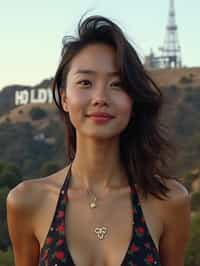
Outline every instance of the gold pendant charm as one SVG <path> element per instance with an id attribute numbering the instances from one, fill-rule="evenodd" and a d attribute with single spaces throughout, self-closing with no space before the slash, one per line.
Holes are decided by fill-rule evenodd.
<path id="1" fill-rule="evenodd" d="M 90 204 L 90 208 L 96 208 L 96 203 L 95 202 L 91 202 Z"/>
<path id="2" fill-rule="evenodd" d="M 102 227 L 96 227 L 94 231 L 97 235 L 97 238 L 101 240 L 103 239 L 106 234 L 108 230 L 108 228 L 104 226 Z"/>

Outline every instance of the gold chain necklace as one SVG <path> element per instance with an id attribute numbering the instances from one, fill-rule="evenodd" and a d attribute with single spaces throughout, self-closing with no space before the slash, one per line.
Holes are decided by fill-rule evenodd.
<path id="1" fill-rule="evenodd" d="M 108 231 L 108 227 L 104 226 L 99 226 L 101 227 L 95 227 L 94 231 L 97 236 L 98 240 L 100 240 L 104 239 L 104 238 Z M 90 210 L 91 209 L 97 208 L 97 198 L 94 193 L 90 191 L 87 189 L 88 196 L 90 194 L 92 194 L 94 197 L 94 199 L 90 202 L 89 203 Z"/>

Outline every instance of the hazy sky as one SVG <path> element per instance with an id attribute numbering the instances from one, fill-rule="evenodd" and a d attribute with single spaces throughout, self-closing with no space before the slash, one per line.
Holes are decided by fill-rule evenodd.
<path id="1" fill-rule="evenodd" d="M 135 43 L 135 47 L 141 58 L 152 48 L 156 51 L 163 44 L 168 15 L 169 4 L 169 0 L 155 0 L 151 1 L 147 0 L 125 0 L 121 1 L 115 0 L 75 0 L 71 1 L 63 0 L 36 0 L 32 1 L 22 0 L 15 1 L 7 0 L 0 0 L 0 89 L 7 85 L 17 84 L 30 85 L 35 85 L 45 78 L 49 78 L 53 76 L 57 67 L 60 55 L 62 37 L 66 34 L 75 34 L 77 23 L 82 15 L 86 10 L 90 10 L 87 16 L 96 14 L 106 16 L 118 23 L 130 38 Z M 184 65 L 189 66 L 200 66 L 200 57 L 199 53 L 200 41 L 200 0 L 185 1 L 181 0 L 175 0 L 176 14 L 176 21 L 178 25 L 180 43 L 182 47 L 182 57 Z"/>

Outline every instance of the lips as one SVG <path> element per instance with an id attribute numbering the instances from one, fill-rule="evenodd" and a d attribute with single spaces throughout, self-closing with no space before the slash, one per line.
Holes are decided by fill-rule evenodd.
<path id="1" fill-rule="evenodd" d="M 114 116 L 108 113 L 102 112 L 95 112 L 97 113 L 92 113 L 87 115 L 87 116 L 92 117 L 99 117 L 102 118 L 100 117 L 109 118 L 114 118 Z"/>

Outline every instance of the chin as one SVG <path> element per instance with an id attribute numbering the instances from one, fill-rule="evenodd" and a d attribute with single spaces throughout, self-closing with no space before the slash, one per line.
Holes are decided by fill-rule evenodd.
<path id="1" fill-rule="evenodd" d="M 98 130 L 98 133 L 97 131 L 95 132 L 86 132 L 81 134 L 84 135 L 86 137 L 87 137 L 100 140 L 106 140 L 110 139 L 117 138 L 119 137 L 121 132 L 120 133 L 118 132 L 105 132 Z"/>

